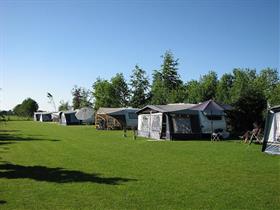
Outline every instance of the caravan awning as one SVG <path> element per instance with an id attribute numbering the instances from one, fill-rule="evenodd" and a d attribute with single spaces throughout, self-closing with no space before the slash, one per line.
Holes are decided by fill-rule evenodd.
<path id="1" fill-rule="evenodd" d="M 213 100 L 209 100 L 194 106 L 190 109 L 195 110 L 196 110 L 204 112 L 205 115 L 225 115 L 224 111 L 227 110 L 229 110 L 224 106 L 220 105 L 214 101 Z"/>

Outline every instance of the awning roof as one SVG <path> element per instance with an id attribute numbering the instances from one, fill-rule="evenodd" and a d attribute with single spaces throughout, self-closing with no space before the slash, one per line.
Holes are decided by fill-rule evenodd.
<path id="1" fill-rule="evenodd" d="M 193 110 L 203 111 L 206 115 L 224 115 L 224 111 L 228 109 L 224 106 L 220 105 L 214 101 L 213 100 L 209 100 L 202 103 L 196 105 L 191 108 Z"/>
<path id="2" fill-rule="evenodd" d="M 140 109 L 132 108 L 108 108 L 102 107 L 98 109 L 96 113 L 99 114 L 115 115 L 123 115 L 127 112 L 129 111 L 134 112 L 138 111 Z"/>

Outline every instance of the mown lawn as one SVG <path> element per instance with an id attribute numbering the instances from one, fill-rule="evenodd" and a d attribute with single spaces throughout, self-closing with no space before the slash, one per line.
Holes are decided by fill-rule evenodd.
<path id="1" fill-rule="evenodd" d="M 0 209 L 94 209 L 228 209 L 280 209 L 280 157 L 268 155 L 260 152 L 261 146 L 257 145 L 250 146 L 234 141 L 215 142 L 201 141 L 152 142 L 141 139 L 133 140 L 130 132 L 127 138 L 122 137 L 122 131 L 96 131 L 92 126 L 77 126 L 67 127 L 49 123 L 45 123 L 22 121 L 13 121 L 6 124 L 0 124 Z"/>

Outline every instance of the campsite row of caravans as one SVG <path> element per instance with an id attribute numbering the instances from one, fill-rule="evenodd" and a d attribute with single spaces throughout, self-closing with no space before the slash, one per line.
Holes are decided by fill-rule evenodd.
<path id="1" fill-rule="evenodd" d="M 229 134 L 227 131 L 226 116 L 226 111 L 231 109 L 231 107 L 227 105 L 222 105 L 215 102 L 211 100 L 198 104 L 179 104 L 157 105 L 148 105 L 141 109 L 127 108 L 102 108 L 98 109 L 94 119 L 93 108 L 84 108 L 75 111 L 59 112 L 34 112 L 34 121 L 48 122 L 51 121 L 57 122 L 63 125 L 75 125 L 83 123 L 93 124 L 95 119 L 96 128 L 105 130 L 118 129 L 137 129 L 138 136 L 146 137 L 159 140 L 162 139 L 166 140 L 181 139 L 194 139 L 203 137 L 217 131 L 222 134 L 223 138 L 227 138 Z M 267 115 L 264 132 L 262 151 L 272 154 L 280 154 L 280 106 L 269 108 Z"/>
<path id="2" fill-rule="evenodd" d="M 200 104 L 179 104 L 157 105 L 148 105 L 141 109 L 127 108 L 101 108 L 97 110 L 95 120 L 97 130 L 98 129 L 137 129 L 138 136 L 146 137 L 156 139 L 164 139 L 168 140 L 177 139 L 183 139 L 198 138 L 213 133 L 213 131 L 218 130 L 226 137 L 230 134 L 226 133 L 227 128 L 225 114 L 225 110 L 229 109 L 229 107 L 217 104 L 215 101 L 210 100 Z"/>
<path id="3" fill-rule="evenodd" d="M 81 109 L 80 110 L 59 112 L 35 112 L 34 115 L 34 121 L 47 122 L 56 122 L 62 125 L 79 125 L 84 123 L 85 124 L 93 124 L 94 120 L 94 118 L 93 109 L 91 108 L 86 107 Z"/>

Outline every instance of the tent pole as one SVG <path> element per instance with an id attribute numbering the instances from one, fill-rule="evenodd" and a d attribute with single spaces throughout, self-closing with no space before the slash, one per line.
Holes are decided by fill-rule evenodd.
<path id="1" fill-rule="evenodd" d="M 212 109 L 211 111 L 211 129 L 213 135 L 213 120 Z"/>

